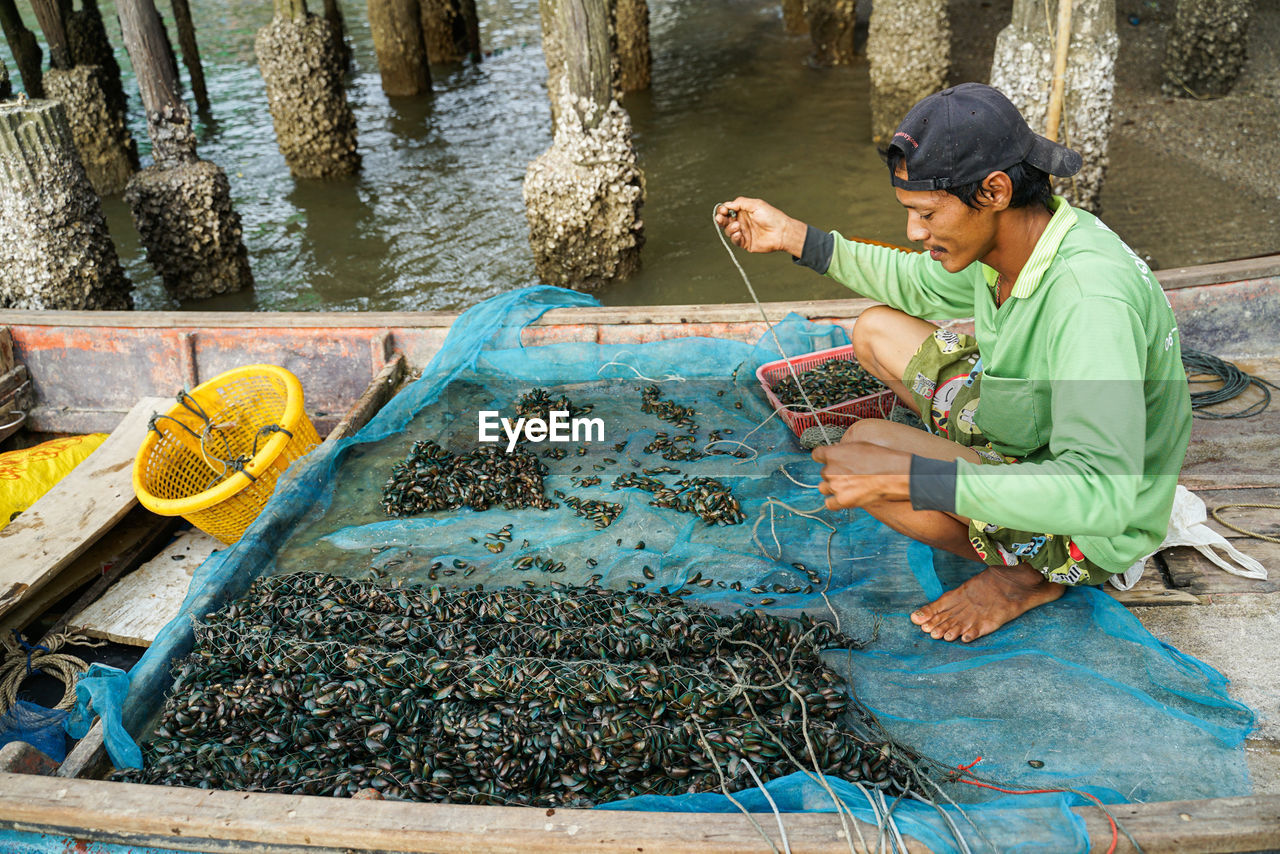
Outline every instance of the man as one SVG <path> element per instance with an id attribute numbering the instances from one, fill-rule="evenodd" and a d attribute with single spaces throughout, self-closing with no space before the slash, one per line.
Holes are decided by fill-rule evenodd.
<path id="1" fill-rule="evenodd" d="M 1157 548 L 1164 537 L 1191 428 L 1190 403 L 1173 311 L 1149 268 L 1098 219 L 1052 195 L 1048 175 L 1070 176 L 1082 165 L 1079 154 L 1033 133 L 1015 107 L 995 89 L 970 82 L 928 97 L 911 109 L 891 141 L 887 160 L 898 201 L 908 210 L 907 236 L 925 247 L 923 255 L 859 243 L 817 230 L 756 199 L 738 198 L 717 208 L 717 222 L 735 244 L 753 252 L 782 251 L 860 293 L 887 304 L 864 311 L 853 328 L 857 359 L 925 420 L 929 433 L 881 419 L 857 421 L 838 445 L 818 448 L 812 456 L 823 464 L 821 489 L 829 509 L 861 507 L 897 531 L 986 565 L 986 569 L 912 614 L 910 620 L 935 639 L 971 641 L 1062 595 L 1066 585 L 1099 584 Z M 975 337 L 939 328 L 922 318 L 974 318 Z"/>

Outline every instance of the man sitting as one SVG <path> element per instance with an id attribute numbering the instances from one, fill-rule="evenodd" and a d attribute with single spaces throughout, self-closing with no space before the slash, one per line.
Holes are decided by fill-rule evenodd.
<path id="1" fill-rule="evenodd" d="M 717 222 L 735 244 L 752 252 L 780 251 L 860 293 L 887 304 L 864 311 L 853 327 L 853 342 L 858 360 L 923 419 L 930 432 L 882 420 L 859 420 L 838 444 L 816 449 L 828 509 L 860 507 L 902 534 L 986 564 L 986 569 L 912 614 L 912 621 L 935 639 L 972 641 L 1064 593 L 1064 585 L 1099 584 L 1158 547 L 1164 537 L 1191 428 L 1191 408 L 1176 326 L 1169 302 L 1148 267 L 1100 220 L 1053 195 L 1048 175 L 1071 176 L 1082 166 L 1079 154 L 1033 133 L 1011 102 L 992 87 L 969 83 L 929 96 L 912 108 L 891 140 L 887 160 L 898 200 L 907 210 L 907 236 L 925 247 L 920 254 L 851 241 L 806 225 L 757 199 L 738 198 L 717 208 Z M 974 318 L 975 337 L 941 328 L 922 318 Z"/>

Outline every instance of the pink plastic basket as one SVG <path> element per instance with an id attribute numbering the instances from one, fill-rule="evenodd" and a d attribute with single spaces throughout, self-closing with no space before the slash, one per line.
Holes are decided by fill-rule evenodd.
<path id="1" fill-rule="evenodd" d="M 863 418 L 888 418 L 895 402 L 895 393 L 888 389 L 810 412 L 784 406 L 773 390 L 773 386 L 790 374 L 788 363 L 799 373 L 831 360 L 838 359 L 856 362 L 853 345 L 847 345 L 763 364 L 755 373 L 770 403 L 798 437 L 807 429 L 820 422 L 826 425 L 846 427 Z"/>

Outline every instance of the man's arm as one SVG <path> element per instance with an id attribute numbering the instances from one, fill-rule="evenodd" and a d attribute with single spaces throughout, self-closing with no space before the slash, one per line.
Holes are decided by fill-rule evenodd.
<path id="1" fill-rule="evenodd" d="M 803 252 L 808 228 L 804 223 L 759 199 L 740 197 L 716 207 L 715 221 L 734 245 L 753 253 L 784 251 L 799 259 Z"/>

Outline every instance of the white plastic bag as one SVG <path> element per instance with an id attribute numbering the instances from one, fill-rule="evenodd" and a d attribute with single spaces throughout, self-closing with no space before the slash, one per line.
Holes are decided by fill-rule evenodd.
<path id="1" fill-rule="evenodd" d="M 1267 569 L 1255 559 L 1242 553 L 1223 537 L 1207 526 L 1207 510 L 1203 500 L 1183 486 L 1178 484 L 1166 538 L 1157 551 L 1174 546 L 1192 546 L 1212 562 L 1228 573 L 1242 577 L 1256 579 L 1267 579 Z M 1110 584 L 1120 590 L 1129 590 L 1141 578 L 1147 561 L 1152 555 L 1147 555 L 1123 572 L 1109 578 Z M 1232 564 L 1217 553 L 1219 549 L 1239 565 Z"/>

